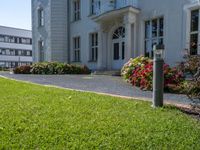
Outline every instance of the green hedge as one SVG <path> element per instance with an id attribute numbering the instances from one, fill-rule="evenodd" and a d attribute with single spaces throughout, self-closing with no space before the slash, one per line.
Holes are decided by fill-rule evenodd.
<path id="1" fill-rule="evenodd" d="M 73 65 L 64 63 L 52 62 L 43 62 L 41 63 L 36 63 L 32 65 L 21 66 L 14 69 L 13 72 L 16 74 L 42 74 L 46 75 L 67 74 L 89 74 L 90 72 L 89 68 L 87 66 Z"/>

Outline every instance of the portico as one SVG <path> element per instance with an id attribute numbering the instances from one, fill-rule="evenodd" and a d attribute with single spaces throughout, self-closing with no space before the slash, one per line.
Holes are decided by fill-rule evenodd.
<path id="1" fill-rule="evenodd" d="M 133 7 L 129 6 L 127 7 L 110 11 L 100 15 L 94 18 L 93 20 L 99 24 L 99 34 L 98 32 L 99 40 L 98 65 L 98 70 L 118 70 L 122 68 L 123 64 L 127 62 L 131 57 L 135 57 L 137 52 L 136 52 L 137 22 L 137 15 L 139 12 L 139 10 Z"/>

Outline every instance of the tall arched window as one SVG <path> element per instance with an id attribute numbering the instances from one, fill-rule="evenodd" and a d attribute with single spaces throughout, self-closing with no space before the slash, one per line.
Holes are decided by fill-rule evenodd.
<path id="1" fill-rule="evenodd" d="M 125 36 L 125 28 L 124 27 L 120 27 L 116 29 L 113 34 L 113 39 L 115 39 L 124 38 Z"/>

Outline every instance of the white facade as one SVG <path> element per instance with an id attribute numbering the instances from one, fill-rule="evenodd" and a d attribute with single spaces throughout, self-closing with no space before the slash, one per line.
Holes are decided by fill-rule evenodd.
<path id="1" fill-rule="evenodd" d="M 188 50 L 192 55 L 200 54 L 200 33 L 200 10 L 199 12 L 200 5 L 198 0 L 59 0 L 32 0 L 33 43 L 34 55 L 34 61 L 57 61 L 71 63 L 83 64 L 94 70 L 119 70 L 129 59 L 140 55 L 153 56 L 152 50 L 153 44 L 165 44 L 165 61 L 170 64 L 174 65 L 182 60 L 185 50 Z M 44 24 L 40 25 L 42 21 Z"/>
<path id="2" fill-rule="evenodd" d="M 30 64 L 33 62 L 32 55 L 32 35 L 31 31 L 27 30 L 19 29 L 8 27 L 0 26 L 0 67 L 7 68 L 13 68 L 17 66 L 22 65 Z"/>

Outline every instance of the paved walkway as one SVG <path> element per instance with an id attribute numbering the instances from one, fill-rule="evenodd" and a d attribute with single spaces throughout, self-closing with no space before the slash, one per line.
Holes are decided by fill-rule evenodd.
<path id="1" fill-rule="evenodd" d="M 100 75 L 19 75 L 11 74 L 4 72 L 0 72 L 0 76 L 2 76 L 18 80 L 26 81 L 43 85 L 49 85 L 72 89 L 76 90 L 80 90 L 87 91 L 103 93 L 117 95 L 119 96 L 132 97 L 136 99 L 140 99 L 149 100 L 149 102 L 152 98 L 152 92 L 148 91 L 142 91 L 139 89 L 135 87 L 133 87 L 129 84 L 122 80 L 121 77 L 104 76 Z M 169 103 L 173 103 L 187 105 L 191 103 L 191 102 L 185 95 L 169 94 L 165 94 L 164 96 L 165 102 Z"/>

